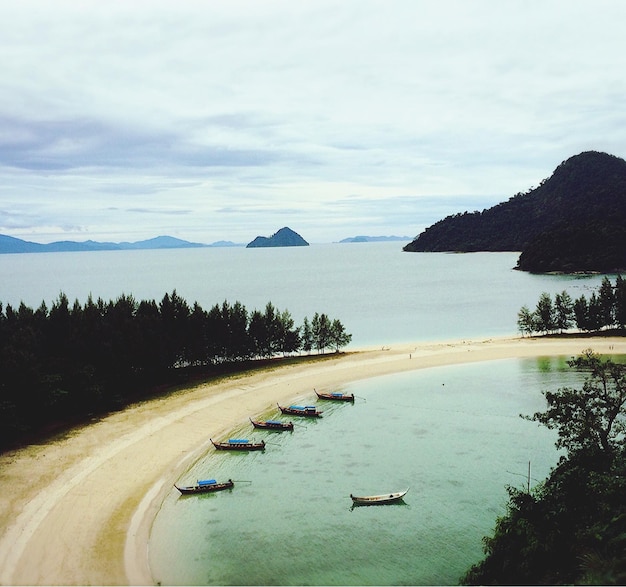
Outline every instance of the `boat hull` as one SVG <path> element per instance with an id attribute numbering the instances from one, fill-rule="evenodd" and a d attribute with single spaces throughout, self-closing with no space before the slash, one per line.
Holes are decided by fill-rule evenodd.
<path id="1" fill-rule="evenodd" d="M 316 395 L 320 399 L 334 401 L 347 402 L 351 402 L 353 403 L 355 399 L 353 394 L 331 393 L 320 393 L 315 390 Z"/>
<path id="2" fill-rule="evenodd" d="M 283 414 L 302 417 L 314 418 L 318 418 L 322 417 L 322 412 L 317 410 L 312 407 L 303 408 L 285 407 L 279 405 L 278 407 Z"/>
<path id="3" fill-rule="evenodd" d="M 384 505 L 401 502 L 408 491 L 408 489 L 401 492 L 393 492 L 388 494 L 384 494 L 368 496 L 358 496 L 350 495 L 354 506 Z"/>
<path id="4" fill-rule="evenodd" d="M 244 443 L 228 442 L 216 442 L 211 440 L 216 450 L 237 451 L 263 451 L 265 448 L 265 442 L 255 443 L 248 442 Z"/>
<path id="5" fill-rule="evenodd" d="M 261 429 L 277 431 L 281 432 L 284 431 L 293 431 L 294 427 L 292 422 L 285 423 L 285 422 L 259 421 L 250 420 L 254 428 Z"/>
<path id="6" fill-rule="evenodd" d="M 216 492 L 228 489 L 232 489 L 234 486 L 234 482 L 230 480 L 222 483 L 209 484 L 205 485 L 200 484 L 192 486 L 181 486 L 175 485 L 176 489 L 182 494 L 185 495 Z"/>

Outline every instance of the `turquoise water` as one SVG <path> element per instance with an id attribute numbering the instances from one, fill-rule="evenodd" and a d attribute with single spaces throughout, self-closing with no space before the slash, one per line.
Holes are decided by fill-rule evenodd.
<path id="1" fill-rule="evenodd" d="M 211 495 L 181 497 L 175 489 L 168 495 L 155 522 L 150 545 L 150 562 L 156 580 L 164 584 L 215 585 L 328 585 L 455 584 L 468 567 L 482 558 L 481 537 L 490 533 L 507 500 L 505 485 L 525 487 L 529 460 L 532 468 L 532 484 L 545 477 L 557 460 L 553 432 L 518 417 L 545 408 L 540 390 L 553 389 L 578 381 L 578 375 L 569 371 L 561 357 L 502 361 L 423 370 L 356 382 L 340 390 L 357 395 L 355 405 L 314 400 L 325 412 L 320 420 L 298 420 L 294 433 L 258 431 L 244 423 L 231 434 L 266 440 L 265 453 L 227 454 L 211 450 L 179 479 L 184 485 L 206 477 L 239 479 L 233 490 Z M 402 505 L 352 508 L 349 493 L 369 494 L 400 490 L 411 487 Z"/>

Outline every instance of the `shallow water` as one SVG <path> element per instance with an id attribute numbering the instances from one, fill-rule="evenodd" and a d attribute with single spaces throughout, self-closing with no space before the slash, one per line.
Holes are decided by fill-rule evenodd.
<path id="1" fill-rule="evenodd" d="M 234 478 L 235 489 L 211 495 L 182 497 L 174 488 L 168 495 L 154 525 L 150 545 L 150 561 L 155 579 L 165 584 L 216 585 L 325 585 L 456 584 L 467 568 L 482 557 L 481 537 L 490 533 L 507 500 L 505 485 L 526 486 L 529 460 L 532 468 L 532 484 L 545 477 L 557 459 L 553 432 L 518 417 L 545 408 L 540 390 L 560 387 L 579 378 L 558 358 L 501 361 L 430 369 L 356 382 L 340 390 L 357 395 L 355 405 L 312 400 L 325 411 L 320 420 L 298 420 L 293 434 L 254 430 L 248 423 L 232 430 L 232 435 L 266 440 L 265 453 L 232 454 L 211 450 L 179 480 L 188 485 L 201 477 Z M 411 487 L 402 504 L 385 506 L 352 508 L 349 493 L 382 493 Z"/>

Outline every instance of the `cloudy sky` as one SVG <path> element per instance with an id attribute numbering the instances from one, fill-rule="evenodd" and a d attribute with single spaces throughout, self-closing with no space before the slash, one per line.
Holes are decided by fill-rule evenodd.
<path id="1" fill-rule="evenodd" d="M 288 225 L 311 243 L 330 242 L 361 234 L 414 236 L 439 219 L 454 212 L 481 210 L 539 184 L 566 158 L 588 149 L 626 157 L 626 3 L 622 0 L 236 0 L 66 1 L 0 0 L 0 233 L 42 243 L 57 240 L 138 240 L 164 234 L 204 243 L 227 239 L 244 243 Z"/>

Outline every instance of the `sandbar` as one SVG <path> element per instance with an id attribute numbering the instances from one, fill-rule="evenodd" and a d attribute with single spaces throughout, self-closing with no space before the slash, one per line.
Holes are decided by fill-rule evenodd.
<path id="1" fill-rule="evenodd" d="M 337 354 L 330 360 L 277 367 L 234 376 L 175 392 L 165 397 L 139 403 L 44 443 L 29 446 L 0 455 L 0 585 L 154 585 L 148 564 L 149 535 L 152 523 L 164 498 L 181 475 L 210 448 L 209 437 L 219 438 L 250 417 L 267 412 L 278 404 L 314 398 L 313 389 L 330 390 L 344 384 L 402 371 L 471 362 L 538 356 L 576 356 L 588 348 L 603 354 L 626 354 L 626 339 L 609 337 L 582 338 L 501 338 L 392 345 Z"/>

